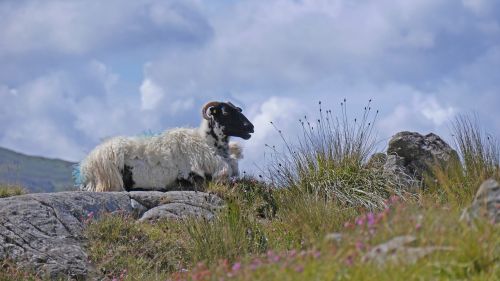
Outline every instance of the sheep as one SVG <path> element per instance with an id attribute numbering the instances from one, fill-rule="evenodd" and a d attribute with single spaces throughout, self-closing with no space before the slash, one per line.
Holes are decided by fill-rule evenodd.
<path id="1" fill-rule="evenodd" d="M 199 128 L 179 128 L 168 130 L 156 136 L 142 137 L 118 137 L 112 138 L 97 146 L 80 164 L 81 183 L 80 188 L 87 191 L 118 191 L 141 190 L 169 190 L 188 187 L 198 186 L 206 181 L 223 179 L 238 175 L 238 160 L 242 158 L 241 148 L 237 143 L 229 142 L 230 137 L 238 137 L 248 140 L 254 131 L 254 126 L 242 113 L 242 109 L 229 102 L 214 102 L 207 102 L 202 108 L 202 122 Z"/>

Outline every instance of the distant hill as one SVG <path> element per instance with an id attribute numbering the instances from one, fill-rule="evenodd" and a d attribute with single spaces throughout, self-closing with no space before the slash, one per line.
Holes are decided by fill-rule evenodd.
<path id="1" fill-rule="evenodd" d="M 72 177 L 73 166 L 75 163 L 57 159 L 50 159 L 42 157 L 38 157 L 30 156 L 15 152 L 4 148 L 0 148 L 0 183 L 7 184 L 18 184 L 26 188 L 30 192 L 51 192 L 69 190 L 75 190 Z"/>

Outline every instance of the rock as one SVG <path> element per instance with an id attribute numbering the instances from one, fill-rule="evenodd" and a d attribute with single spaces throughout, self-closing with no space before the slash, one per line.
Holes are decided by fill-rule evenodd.
<path id="1" fill-rule="evenodd" d="M 394 160 L 397 165 L 403 166 L 407 173 L 414 176 L 418 179 L 422 179 L 426 173 L 432 172 L 432 167 L 437 164 L 447 168 L 451 162 L 459 159 L 457 152 L 450 147 L 447 143 L 438 136 L 432 133 L 424 136 L 415 132 L 404 132 L 400 132 L 393 136 L 389 143 L 387 151 L 387 155 L 394 155 L 400 158 Z"/>
<path id="2" fill-rule="evenodd" d="M 393 253 L 407 244 L 414 242 L 417 239 L 413 236 L 400 236 L 392 239 L 375 247 L 363 256 L 363 261 L 374 261 L 379 263 L 383 263 L 387 257 L 387 255 Z"/>
<path id="3" fill-rule="evenodd" d="M 330 233 L 325 236 L 325 240 L 329 241 L 340 242 L 341 242 L 343 238 L 343 234 L 341 233 Z"/>
<path id="4" fill-rule="evenodd" d="M 392 239 L 375 247 L 363 256 L 363 261 L 368 262 L 373 262 L 379 265 L 383 265 L 387 262 L 400 263 L 406 263 L 404 264 L 415 263 L 419 259 L 424 257 L 436 251 L 453 250 L 449 247 L 436 247 L 432 246 L 424 247 L 407 247 L 406 245 L 414 242 L 417 238 L 407 235 L 409 236 L 400 236 Z"/>
<path id="5" fill-rule="evenodd" d="M 85 239 L 83 231 L 89 219 L 98 218 L 106 213 L 119 213 L 133 217 L 142 221 L 165 218 L 184 218 L 191 215 L 204 217 L 209 219 L 215 215 L 215 211 L 223 206 L 223 201 L 216 196 L 201 192 L 187 191 L 175 191 L 171 192 L 109 192 L 105 193 L 87 192 L 68 192 L 24 195 L 0 199 L 0 260 L 10 259 L 22 268 L 35 270 L 38 275 L 53 279 L 61 278 L 84 279 L 93 274 L 84 249 Z"/>
<path id="6" fill-rule="evenodd" d="M 384 153 L 380 153 L 380 152 L 372 155 L 368 161 L 366 166 L 370 168 L 379 169 L 383 168 L 383 167 L 387 160 L 387 155 Z"/>
<path id="7" fill-rule="evenodd" d="M 385 173 L 404 173 L 409 175 L 410 174 L 408 170 L 406 169 L 405 164 L 404 158 L 397 155 L 392 154 L 385 157 L 386 161 L 383 163 L 382 167 Z"/>
<path id="8" fill-rule="evenodd" d="M 374 169 L 381 172 L 385 177 L 388 184 L 394 186 L 399 187 L 403 187 L 405 191 L 413 193 L 419 191 L 421 186 L 421 182 L 414 177 L 408 170 L 405 166 L 404 158 L 394 154 L 390 155 L 386 155 L 385 153 L 374 153 L 370 158 L 366 165 L 366 167 L 370 169 Z"/>
<path id="9" fill-rule="evenodd" d="M 368 160 L 366 167 L 382 171 L 387 178 L 393 185 L 400 186 L 404 186 L 406 191 L 415 192 L 422 188 L 424 175 L 432 175 L 433 165 L 440 165 L 446 168 L 454 161 L 459 159 L 457 152 L 450 147 L 447 143 L 438 136 L 432 133 L 424 136 L 418 133 L 405 131 L 398 133 L 391 138 L 388 145 L 387 153 L 376 153 Z"/>
<path id="10" fill-rule="evenodd" d="M 157 207 L 153 207 L 142 215 L 139 221 L 153 221 L 164 218 L 175 219 L 183 219 L 189 217 L 196 217 L 209 220 L 213 218 L 215 212 L 223 206 L 223 201 L 218 197 L 214 195 L 205 193 L 188 193 L 180 191 L 169 192 L 169 197 L 164 197 L 159 203 Z M 133 194 L 131 196 L 137 198 L 139 194 Z"/>
<path id="11" fill-rule="evenodd" d="M 495 224 L 500 223 L 500 184 L 496 181 L 492 179 L 489 179 L 484 182 L 480 186 L 470 207 L 464 210 L 460 219 L 469 222 L 471 222 L 473 219 L 484 218 L 490 221 Z"/>

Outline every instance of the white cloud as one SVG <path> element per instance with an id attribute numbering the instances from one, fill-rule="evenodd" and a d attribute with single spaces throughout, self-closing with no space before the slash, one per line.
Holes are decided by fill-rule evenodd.
<path id="1" fill-rule="evenodd" d="M 294 99 L 279 97 L 271 97 L 260 105 L 258 112 L 251 120 L 255 127 L 258 128 L 252 139 L 252 145 L 260 146 L 263 145 L 265 141 L 269 139 L 270 133 L 276 133 L 270 122 L 272 122 L 281 129 L 285 129 L 281 126 L 287 126 L 293 120 L 297 121 L 301 113 L 299 110 L 298 101 Z"/>
<path id="2" fill-rule="evenodd" d="M 115 51 L 133 48 L 137 45 L 147 45 L 158 42 L 177 42 L 184 43 L 205 41 L 212 31 L 208 23 L 201 15 L 197 6 L 194 1 L 153 1 L 149 0 L 125 1 L 116 0 L 102 1 L 91 0 L 87 1 L 65 1 L 48 0 L 43 2 L 37 1 L 3 1 L 0 5 L 0 55 L 16 55 L 34 52 L 59 52 L 63 54 L 84 54 L 109 49 Z"/>
<path id="3" fill-rule="evenodd" d="M 164 96 L 164 92 L 162 88 L 156 84 L 150 79 L 145 79 L 141 85 L 140 87 L 141 99 L 141 109 L 144 110 L 151 110 L 156 108 L 163 98 Z"/>
<path id="4" fill-rule="evenodd" d="M 402 99 L 394 101 L 394 108 L 385 114 L 378 123 L 384 137 L 390 136 L 399 131 L 408 130 L 422 133 L 435 132 L 447 133 L 447 127 L 457 112 L 457 109 L 450 105 L 438 100 L 437 95 L 423 93 L 408 87 L 399 85 L 397 86 L 392 85 L 386 89 L 386 95 L 394 95 L 394 89 L 406 97 Z"/>
<path id="5" fill-rule="evenodd" d="M 344 0 L 264 1 L 174 1 L 142 0 L 125 2 L 116 0 L 71 2 L 26 0 L 0 2 L 0 131 L 0 145 L 32 153 L 66 158 L 81 157 L 103 138 L 118 134 L 131 135 L 149 130 L 156 131 L 183 125 L 198 125 L 200 118 L 198 108 L 207 100 L 230 100 L 241 106 L 255 124 L 256 133 L 246 144 L 244 169 L 261 162 L 264 143 L 280 143 L 269 121 L 274 121 L 288 136 L 296 133 L 298 116 L 313 109 L 319 99 L 326 105 L 338 104 L 345 96 L 355 114 L 370 97 L 375 100 L 374 107 L 380 109 L 379 128 L 382 137 L 390 136 L 398 130 L 432 131 L 442 134 L 449 119 L 455 114 L 475 110 L 487 117 L 486 125 L 498 131 L 499 82 L 497 73 L 500 66 L 499 5 L 496 1 L 462 0 L 357 1 Z M 32 130 L 41 136 L 28 139 L 22 136 Z M 53 142 L 42 133 L 44 127 L 58 142 Z"/>
<path id="6" fill-rule="evenodd" d="M 299 102 L 295 99 L 280 97 L 270 97 L 259 106 L 258 109 L 248 115 L 255 128 L 255 132 L 250 140 L 244 143 L 245 148 L 244 155 L 245 158 L 242 161 L 242 167 L 248 171 L 255 171 L 255 165 L 262 167 L 264 164 L 264 157 L 265 145 L 282 145 L 277 129 L 282 131 L 284 135 L 292 135 L 297 129 L 299 117 L 302 113 L 299 106 Z M 276 127 L 270 124 L 272 121 Z"/>
<path id="7" fill-rule="evenodd" d="M 434 126 L 440 126 L 451 120 L 454 116 L 456 112 L 455 108 L 451 106 L 444 106 L 440 105 L 434 96 L 430 96 L 421 101 L 416 102 L 416 108 L 420 108 L 421 114 L 427 119 L 432 121 Z"/>
<path id="8" fill-rule="evenodd" d="M 81 158 L 83 147 L 73 138 L 69 132 L 61 131 L 59 127 L 51 119 L 27 119 L 22 125 L 15 128 L 11 127 L 4 131 L 1 140 L 2 145 L 8 147 L 33 155 L 67 159 L 74 161 Z"/>

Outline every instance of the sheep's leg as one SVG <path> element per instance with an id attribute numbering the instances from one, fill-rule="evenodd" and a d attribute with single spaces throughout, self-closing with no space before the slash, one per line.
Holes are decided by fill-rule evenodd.
<path id="1" fill-rule="evenodd" d="M 125 189 L 125 190 L 129 191 L 134 188 L 135 182 L 133 179 L 133 171 L 132 173 L 133 167 L 126 165 L 125 164 L 123 170 L 121 170 L 121 173 L 123 182 L 123 186 Z"/>
<path id="2" fill-rule="evenodd" d="M 231 176 L 235 176 L 232 165 L 236 163 L 236 169 L 237 167 L 237 160 L 231 159 L 228 161 L 224 161 L 222 167 L 213 175 L 214 181 L 215 183 L 220 184 L 224 184 L 228 183 L 231 177 Z"/>
<path id="3" fill-rule="evenodd" d="M 194 172 L 190 172 L 187 177 L 188 178 L 178 178 L 177 183 L 179 187 L 184 190 L 187 189 L 193 189 L 198 191 L 199 190 L 204 190 L 206 185 L 207 180 L 211 180 L 211 175 L 208 175 L 202 176 Z"/>

